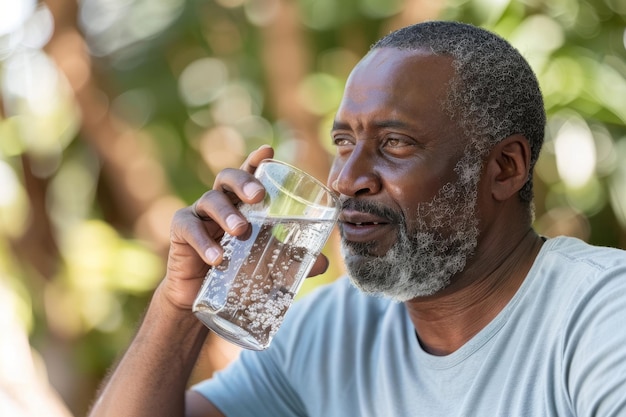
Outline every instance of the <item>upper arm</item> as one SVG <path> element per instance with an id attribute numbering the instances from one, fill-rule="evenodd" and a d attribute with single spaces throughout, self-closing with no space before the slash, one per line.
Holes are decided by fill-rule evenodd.
<path id="1" fill-rule="evenodd" d="M 225 417 L 225 415 L 219 410 L 207 399 L 199 393 L 189 389 L 186 393 L 185 404 L 186 404 L 185 411 L 185 417 Z"/>

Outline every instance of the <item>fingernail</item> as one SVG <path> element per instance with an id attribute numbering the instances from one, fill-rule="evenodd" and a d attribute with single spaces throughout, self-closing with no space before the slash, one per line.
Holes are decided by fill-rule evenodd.
<path id="1" fill-rule="evenodd" d="M 220 252 L 215 248 L 210 248 L 206 250 L 205 255 L 208 260 L 212 263 L 214 263 L 218 260 L 220 256 Z"/>
<path id="2" fill-rule="evenodd" d="M 263 191 L 263 189 L 260 185 L 256 183 L 251 182 L 246 184 L 245 184 L 243 188 L 243 191 L 247 197 L 251 199 L 253 198 L 262 191 Z"/>
<path id="3" fill-rule="evenodd" d="M 228 227 L 232 230 L 233 230 L 245 224 L 245 221 L 244 221 L 238 216 L 234 214 L 230 214 L 226 219 L 226 223 Z"/>

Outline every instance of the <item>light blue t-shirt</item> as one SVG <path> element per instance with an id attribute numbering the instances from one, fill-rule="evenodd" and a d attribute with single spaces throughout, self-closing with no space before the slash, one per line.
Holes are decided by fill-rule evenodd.
<path id="1" fill-rule="evenodd" d="M 575 239 L 563 237 L 547 240 L 519 291 L 494 320 L 457 351 L 447 356 L 431 356 L 421 348 L 404 304 L 364 295 L 350 285 L 345 278 L 318 290 L 293 306 L 269 349 L 262 352 L 244 351 L 236 362 L 213 378 L 193 386 L 228 416 L 315 416 L 326 417 L 377 416 L 469 417 L 626 416 L 626 251 L 593 247 Z"/>

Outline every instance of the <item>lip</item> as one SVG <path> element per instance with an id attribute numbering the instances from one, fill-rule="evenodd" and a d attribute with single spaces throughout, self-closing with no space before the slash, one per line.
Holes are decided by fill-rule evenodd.
<path id="1" fill-rule="evenodd" d="M 342 237 L 348 241 L 357 242 L 368 242 L 376 240 L 381 240 L 386 237 L 388 238 L 390 229 L 396 226 L 388 219 L 374 215 L 369 213 L 359 212 L 351 210 L 343 210 L 339 217 L 339 225 Z"/>

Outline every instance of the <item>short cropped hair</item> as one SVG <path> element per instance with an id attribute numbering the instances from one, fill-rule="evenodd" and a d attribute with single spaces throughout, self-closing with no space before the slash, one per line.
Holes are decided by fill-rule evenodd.
<path id="1" fill-rule="evenodd" d="M 531 151 L 530 172 L 529 178 L 519 193 L 521 200 L 530 203 L 533 198 L 533 188 L 532 173 L 543 143 L 546 118 L 543 100 L 537 78 L 526 60 L 512 45 L 498 35 L 477 27 L 459 22 L 433 21 L 416 24 L 394 31 L 373 45 L 372 49 L 388 47 L 407 50 L 429 50 L 436 54 L 447 55 L 452 58 L 455 75 L 450 85 L 447 98 L 443 104 L 444 108 L 459 125 L 472 145 L 482 156 L 501 140 L 514 134 L 522 134 L 529 142 Z"/>

